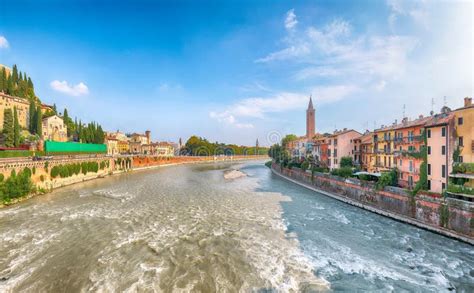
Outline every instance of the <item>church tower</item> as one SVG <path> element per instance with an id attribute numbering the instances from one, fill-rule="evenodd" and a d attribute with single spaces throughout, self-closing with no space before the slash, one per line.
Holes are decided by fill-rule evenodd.
<path id="1" fill-rule="evenodd" d="M 312 99 L 311 95 L 310 97 L 309 104 L 306 113 L 306 136 L 309 140 L 310 139 L 315 135 L 315 110 L 313 106 Z"/>

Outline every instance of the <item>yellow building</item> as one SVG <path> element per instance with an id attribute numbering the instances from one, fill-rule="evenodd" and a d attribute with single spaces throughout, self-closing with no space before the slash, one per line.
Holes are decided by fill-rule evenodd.
<path id="1" fill-rule="evenodd" d="M 466 180 L 462 185 L 465 188 L 470 189 L 470 191 L 465 190 L 451 191 L 455 193 L 463 194 L 464 198 L 469 198 L 470 200 L 474 200 L 473 190 L 474 192 L 474 174 L 472 170 L 474 162 L 474 106 L 470 97 L 466 97 L 464 100 L 464 107 L 454 110 L 455 120 L 455 127 L 456 135 L 455 148 L 459 151 L 459 155 L 457 159 L 457 163 L 468 163 L 463 166 L 472 166 L 464 171 L 453 172 L 450 176 L 453 181 L 458 181 L 457 184 L 460 185 L 459 180 Z M 450 189 L 448 185 L 448 192 Z M 449 185 L 453 185 L 451 182 Z"/>
<path id="2" fill-rule="evenodd" d="M 8 95 L 0 91 L 0 132 L 3 128 L 4 116 L 4 109 L 11 109 L 13 114 L 15 106 L 17 110 L 18 118 L 19 123 L 22 128 L 27 129 L 29 125 L 30 118 L 29 115 L 29 111 L 30 103 L 28 99 L 21 98 Z M 47 105 L 43 104 L 41 106 L 41 110 L 43 114 L 49 111 L 53 111 L 51 107 Z"/>
<path id="3" fill-rule="evenodd" d="M 130 145 L 128 141 L 123 140 L 118 140 L 117 143 L 118 152 L 121 154 L 126 154 L 130 152 Z"/>
<path id="4" fill-rule="evenodd" d="M 395 135 L 394 130 L 395 125 L 390 126 L 382 126 L 381 128 L 374 130 L 372 143 L 373 145 L 373 150 L 371 154 L 371 159 L 369 160 L 368 171 L 372 173 L 377 172 L 388 171 L 394 167 L 394 161 L 393 156 L 394 144 L 393 144 Z"/>
<path id="5" fill-rule="evenodd" d="M 464 107 L 458 109 L 454 111 L 455 117 L 455 124 L 457 139 L 456 145 L 458 146 L 460 151 L 459 158 L 459 162 L 474 163 L 474 106 L 472 102 L 472 98 L 466 97 L 464 100 Z"/>
<path id="6" fill-rule="evenodd" d="M 29 122 L 29 106 L 30 104 L 28 100 L 23 98 L 15 97 L 0 92 L 0 130 L 4 129 L 3 128 L 4 116 L 4 109 L 11 109 L 13 114 L 15 106 L 18 114 L 18 119 L 19 123 L 22 128 L 28 128 Z"/>
<path id="7" fill-rule="evenodd" d="M 66 142 L 67 140 L 67 130 L 65 126 L 62 118 L 56 115 L 55 115 L 42 119 L 42 139 L 45 140 L 57 141 L 62 142 Z"/>

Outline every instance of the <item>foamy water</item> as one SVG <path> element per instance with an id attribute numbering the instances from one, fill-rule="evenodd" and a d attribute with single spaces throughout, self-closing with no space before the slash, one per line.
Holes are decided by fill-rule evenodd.
<path id="1" fill-rule="evenodd" d="M 286 226 L 282 216 L 281 202 L 291 200 L 277 192 L 259 192 L 259 177 L 244 177 L 229 181 L 223 178 L 224 171 L 232 165 L 212 165 L 180 166 L 123 175 L 68 187 L 43 197 L 38 197 L 11 208 L 0 210 L 0 292 L 14 291 L 123 292 L 147 291 L 164 292 L 243 292 L 269 290 L 280 292 L 319 291 L 329 289 L 329 283 L 322 277 L 316 276 L 312 262 L 302 251 L 297 237 L 288 237 Z"/>
<path id="2" fill-rule="evenodd" d="M 472 246 L 356 208 L 308 190 L 274 176 L 262 163 L 234 164 L 226 163 L 170 167 L 127 174 L 71 186 L 0 211 L 0 292 L 270 292 L 366 291 L 387 292 L 474 292 L 474 252 Z M 224 172 L 232 168 L 241 170 L 248 176 L 230 180 L 224 180 Z"/>

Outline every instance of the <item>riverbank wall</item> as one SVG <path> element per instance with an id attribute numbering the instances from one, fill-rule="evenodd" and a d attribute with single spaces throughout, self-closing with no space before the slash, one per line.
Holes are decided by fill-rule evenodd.
<path id="1" fill-rule="evenodd" d="M 271 167 L 273 173 L 290 181 L 349 204 L 425 229 L 469 243 L 474 245 L 474 203 L 450 198 L 438 198 L 422 194 L 412 195 L 404 189 L 393 187 L 386 187 L 382 190 L 377 190 L 373 183 L 367 182 L 353 178 L 344 178 L 316 172 L 312 174 L 301 170 L 297 168 L 289 169 L 273 163 Z"/>
<path id="2" fill-rule="evenodd" d="M 13 199 L 7 204 L 0 203 L 0 208 L 9 205 L 14 204 L 32 197 L 32 196 L 48 192 L 58 188 L 82 182 L 101 178 L 122 173 L 173 165 L 203 163 L 208 163 L 212 162 L 256 160 L 267 159 L 269 156 L 206 156 L 198 157 L 186 156 L 168 157 L 146 156 L 124 156 L 120 157 L 92 156 L 90 157 L 68 157 L 55 158 L 48 160 L 36 161 L 24 159 L 16 161 L 0 162 L 0 172 L 5 180 L 10 176 L 13 170 L 18 173 L 26 168 L 30 169 L 31 173 L 31 179 L 36 188 L 37 193 L 18 198 Z M 96 163 L 98 167 L 97 170 L 89 171 L 83 171 L 82 167 L 74 173 L 68 171 L 68 175 L 63 177 L 59 174 L 53 176 L 53 168 L 57 166 L 63 166 L 80 165 L 84 163 Z"/>

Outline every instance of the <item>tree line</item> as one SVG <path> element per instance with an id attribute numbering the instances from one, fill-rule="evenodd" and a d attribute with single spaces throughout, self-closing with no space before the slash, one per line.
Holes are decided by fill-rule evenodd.
<path id="1" fill-rule="evenodd" d="M 234 145 L 236 144 L 227 144 L 216 142 L 213 143 L 204 138 L 200 137 L 194 135 L 189 138 L 186 143 L 184 148 L 181 151 L 181 155 L 203 156 L 224 155 L 266 155 L 268 151 L 268 148 L 263 147 L 259 147 L 253 146 L 253 147 Z"/>
<path id="2" fill-rule="evenodd" d="M 30 77 L 18 70 L 17 66 L 14 65 L 10 74 L 8 74 L 5 67 L 2 67 L 0 78 L 0 91 L 1 91 L 9 95 L 15 96 L 32 100 L 36 99 L 33 82 Z"/>
<path id="3" fill-rule="evenodd" d="M 0 91 L 12 96 L 28 99 L 29 103 L 29 116 L 27 130 L 33 135 L 42 136 L 42 122 L 43 118 L 59 115 L 55 103 L 52 109 L 46 111 L 42 111 L 42 104 L 38 97 L 35 95 L 33 82 L 27 74 L 18 70 L 17 65 L 13 65 L 11 72 L 7 72 L 6 68 L 2 67 L 0 74 Z M 73 121 L 69 114 L 67 109 L 64 109 L 62 118 L 67 131 L 67 137 L 75 141 L 86 143 L 104 144 L 105 135 L 102 126 L 95 122 L 90 122 L 86 124 L 81 121 L 77 122 L 77 118 Z M 4 145 L 7 147 L 17 147 L 23 143 L 24 139 L 21 135 L 22 128 L 18 121 L 18 113 L 16 107 L 4 110 L 4 120 L 2 133 L 4 138 Z"/>

